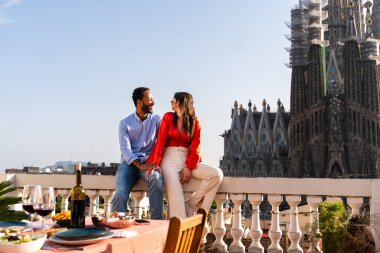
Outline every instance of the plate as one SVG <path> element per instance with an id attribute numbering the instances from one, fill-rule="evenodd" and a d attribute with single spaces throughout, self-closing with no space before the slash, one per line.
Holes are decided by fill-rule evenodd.
<path id="1" fill-rule="evenodd" d="M 88 239 L 97 238 L 108 233 L 110 231 L 106 228 L 74 228 L 76 229 L 72 229 L 61 231 L 55 234 L 56 237 L 61 239 L 68 240 L 77 240 Z"/>
<path id="2" fill-rule="evenodd" d="M 28 224 L 28 223 L 20 221 L 0 221 L 0 227 L 4 227 L 19 226 L 27 226 Z"/>
<path id="3" fill-rule="evenodd" d="M 56 237 L 56 235 L 53 236 L 49 238 L 50 241 L 58 244 L 65 245 L 83 245 L 96 243 L 112 237 L 114 236 L 114 233 L 112 232 L 107 232 L 107 233 L 99 237 L 95 238 L 78 240 L 66 240 Z"/>

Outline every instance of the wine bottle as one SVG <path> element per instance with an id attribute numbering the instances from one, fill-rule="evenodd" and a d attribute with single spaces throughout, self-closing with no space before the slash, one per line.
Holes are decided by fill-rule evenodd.
<path id="1" fill-rule="evenodd" d="M 72 188 L 71 195 L 71 214 L 70 227 L 73 228 L 78 228 L 85 227 L 85 205 L 86 201 L 85 188 L 83 188 L 81 181 L 81 165 L 80 163 L 76 165 L 76 185 Z"/>

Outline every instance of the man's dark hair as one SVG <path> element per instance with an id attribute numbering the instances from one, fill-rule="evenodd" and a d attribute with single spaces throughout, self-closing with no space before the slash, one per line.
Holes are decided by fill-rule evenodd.
<path id="1" fill-rule="evenodd" d="M 137 88 L 133 91 L 132 98 L 135 105 L 136 107 L 137 105 L 137 100 L 142 100 L 144 96 L 144 92 L 151 89 L 147 88 L 148 87 L 139 87 Z"/>

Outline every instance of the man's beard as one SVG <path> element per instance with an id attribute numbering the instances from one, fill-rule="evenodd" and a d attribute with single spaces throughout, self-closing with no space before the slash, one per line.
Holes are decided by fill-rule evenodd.
<path id="1" fill-rule="evenodd" d="M 154 105 L 147 105 L 144 103 L 142 107 L 143 108 L 141 108 L 144 113 L 153 113 L 153 109 L 152 106 Z"/>

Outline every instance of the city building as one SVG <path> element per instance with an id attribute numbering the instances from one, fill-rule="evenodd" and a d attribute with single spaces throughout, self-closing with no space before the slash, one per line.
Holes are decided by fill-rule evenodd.
<path id="1" fill-rule="evenodd" d="M 22 168 L 24 169 L 19 169 L 15 168 L 7 169 L 6 168 L 5 173 L 10 174 L 20 173 L 24 173 L 35 174 L 40 173 L 40 170 L 42 170 L 38 167 L 29 166 L 25 166 L 25 167 Z"/>
<path id="2" fill-rule="evenodd" d="M 91 175 L 116 175 L 116 172 L 119 165 L 119 163 L 111 163 L 108 165 L 107 166 L 104 162 L 100 164 L 97 164 L 88 162 L 86 166 L 82 166 L 82 174 Z"/>
<path id="3" fill-rule="evenodd" d="M 265 101 L 261 112 L 257 112 L 250 101 L 247 110 L 235 103 L 232 113 L 231 129 L 223 133 L 224 143 L 224 155 L 220 164 L 226 176 L 275 177 L 328 177 L 375 178 L 380 176 L 380 161 L 379 68 L 380 0 L 374 0 L 373 7 L 370 1 L 364 3 L 360 0 L 314 0 L 301 2 L 291 10 L 291 22 L 287 24 L 292 33 L 287 37 L 292 45 L 287 50 L 291 58 L 288 66 L 292 69 L 291 84 L 290 112 L 284 112 L 282 104 L 278 101 L 276 113 L 270 113 Z"/>

